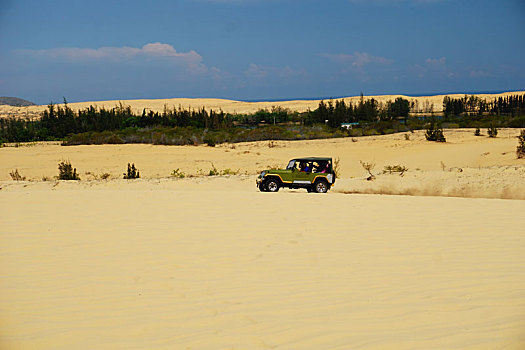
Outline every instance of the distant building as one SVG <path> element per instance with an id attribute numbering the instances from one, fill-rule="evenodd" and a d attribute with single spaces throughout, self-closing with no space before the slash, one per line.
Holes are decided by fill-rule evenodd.
<path id="1" fill-rule="evenodd" d="M 355 126 L 359 126 L 359 123 L 358 122 L 355 122 L 351 123 L 341 123 L 341 128 L 351 129 Z"/>

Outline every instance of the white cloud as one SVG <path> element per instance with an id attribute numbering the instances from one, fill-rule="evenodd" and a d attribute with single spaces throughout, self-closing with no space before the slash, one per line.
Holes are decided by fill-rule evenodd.
<path id="1" fill-rule="evenodd" d="M 364 82 L 369 81 L 372 76 L 379 76 L 378 70 L 383 70 L 379 67 L 385 67 L 389 65 L 394 61 L 391 59 L 379 56 L 375 56 L 369 53 L 356 51 L 352 54 L 326 54 L 328 53 L 319 54 L 319 56 L 324 57 L 337 64 L 340 66 L 340 73 L 351 73 Z"/>
<path id="2" fill-rule="evenodd" d="M 259 65 L 251 63 L 245 73 L 248 78 L 257 79 L 263 79 L 269 77 L 288 78 L 293 77 L 297 77 L 307 75 L 303 70 L 297 70 L 293 69 L 288 66 L 282 67 Z"/>
<path id="3" fill-rule="evenodd" d="M 57 60 L 62 60 L 72 62 L 101 61 L 107 61 L 120 62 L 138 58 L 163 58 L 168 60 L 173 63 L 181 64 L 185 66 L 191 71 L 195 73 L 205 73 L 208 69 L 202 62 L 202 56 L 193 50 L 186 52 L 177 52 L 172 45 L 157 42 L 155 43 L 149 43 L 139 48 L 123 46 L 121 47 L 101 47 L 96 49 L 88 48 L 57 48 L 37 50 L 17 50 L 18 53 L 35 57 L 45 57 Z"/>
<path id="4" fill-rule="evenodd" d="M 447 63 L 447 58 L 443 56 L 444 57 L 434 58 L 430 57 L 426 59 L 423 63 L 412 66 L 412 70 L 416 73 L 417 77 L 421 79 L 426 78 L 433 76 L 446 77 L 452 79 L 458 77 L 458 73 L 451 70 Z"/>
<path id="5" fill-rule="evenodd" d="M 481 78 L 490 77 L 490 73 L 482 70 L 472 70 L 470 73 L 470 77 L 473 78 Z"/>
<path id="6" fill-rule="evenodd" d="M 392 63 L 392 60 L 384 57 L 372 55 L 366 52 L 360 52 L 356 51 L 352 54 L 331 54 L 325 53 L 319 54 L 319 56 L 327 58 L 331 61 L 340 64 L 344 66 L 344 72 L 349 70 L 364 74 L 364 67 L 370 64 L 377 64 L 384 65 Z"/>
<path id="7" fill-rule="evenodd" d="M 434 66 L 445 65 L 446 63 L 446 57 L 443 57 L 439 58 L 427 58 L 425 62 L 428 65 Z"/>
<path id="8" fill-rule="evenodd" d="M 329 59 L 334 62 L 352 66 L 353 67 L 359 69 L 363 68 L 364 66 L 372 63 L 379 64 L 389 64 L 393 61 L 384 57 L 374 56 L 365 52 L 357 52 L 357 51 L 352 54 L 320 54 L 320 56 L 325 57 Z"/>

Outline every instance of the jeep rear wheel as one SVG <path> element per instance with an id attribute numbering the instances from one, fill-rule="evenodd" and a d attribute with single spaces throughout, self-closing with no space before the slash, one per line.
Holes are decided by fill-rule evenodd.
<path id="1" fill-rule="evenodd" d="M 280 187 L 280 185 L 278 181 L 274 179 L 270 179 L 266 181 L 265 186 L 267 191 L 272 192 L 278 192 Z"/>
<path id="2" fill-rule="evenodd" d="M 314 187 L 314 191 L 318 193 L 326 193 L 328 190 L 328 183 L 324 180 L 319 180 L 315 182 Z"/>

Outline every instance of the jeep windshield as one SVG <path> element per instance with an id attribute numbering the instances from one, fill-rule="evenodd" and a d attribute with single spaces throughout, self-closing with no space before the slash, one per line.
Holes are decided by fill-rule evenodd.
<path id="1" fill-rule="evenodd" d="M 295 164 L 295 160 L 290 160 L 286 168 L 286 169 L 291 170 L 289 169 L 294 169 Z"/>

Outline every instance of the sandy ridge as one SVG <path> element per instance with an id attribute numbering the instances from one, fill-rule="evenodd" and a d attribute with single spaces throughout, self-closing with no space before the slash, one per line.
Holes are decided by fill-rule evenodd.
<path id="1" fill-rule="evenodd" d="M 226 99 L 204 98 L 173 98 L 169 99 L 147 99 L 125 100 L 94 101 L 71 103 L 68 105 L 75 110 L 84 109 L 90 106 L 110 108 L 117 106 L 121 103 L 125 106 L 130 106 L 135 114 L 140 114 L 145 109 L 147 111 L 162 112 L 166 106 L 169 108 L 198 109 L 203 107 L 208 110 L 212 109 L 217 111 L 221 110 L 227 113 L 253 113 L 261 109 L 276 107 L 280 107 L 299 112 L 316 109 L 321 100 L 299 100 L 264 102 L 246 102 Z M 445 95 L 423 96 L 416 97 L 401 95 L 387 95 L 365 96 L 365 100 L 373 98 L 382 103 L 389 101 L 394 101 L 397 97 L 401 97 L 417 103 L 419 110 L 429 112 L 430 108 L 435 112 L 441 112 L 443 109 L 442 103 L 443 97 L 447 96 L 457 98 L 463 97 L 466 94 L 449 94 Z M 31 118 L 38 117 L 41 112 L 47 108 L 47 105 L 42 105 L 23 107 L 16 107 L 4 105 L 0 105 L 0 117 L 13 116 Z M 516 91 L 497 94 L 475 94 L 475 96 L 485 99 L 490 99 L 512 95 L 524 95 L 525 91 Z M 360 99 L 360 95 L 342 98 L 347 102 L 357 103 Z"/>

